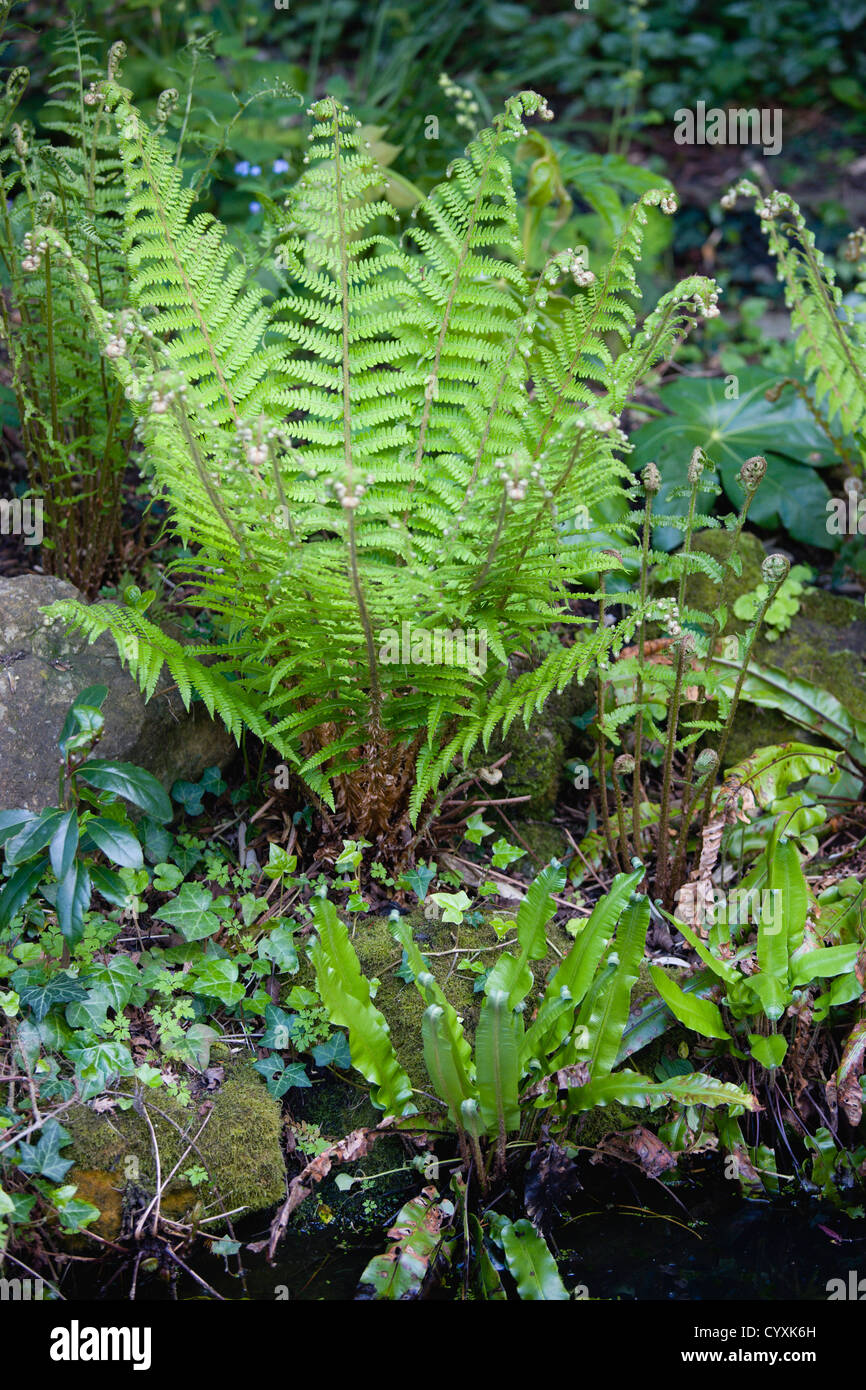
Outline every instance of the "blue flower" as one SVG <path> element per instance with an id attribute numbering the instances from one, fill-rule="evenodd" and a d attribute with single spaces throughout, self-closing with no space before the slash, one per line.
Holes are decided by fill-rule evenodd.
<path id="1" fill-rule="evenodd" d="M 273 170 L 274 174 L 281 174 L 289 171 L 289 163 L 285 159 L 279 158 L 273 162 Z"/>
<path id="2" fill-rule="evenodd" d="M 256 165 L 252 165 L 249 170 L 250 175 L 254 177 L 260 176 L 262 171 L 260 166 Z"/>
<path id="3" fill-rule="evenodd" d="M 249 203 L 249 213 L 256 214 L 262 211 L 262 206 L 259 202 L 254 200 Z"/>
<path id="4" fill-rule="evenodd" d="M 250 165 L 248 161 L 240 161 L 234 165 L 234 172 L 240 176 L 245 177 L 250 174 Z"/>

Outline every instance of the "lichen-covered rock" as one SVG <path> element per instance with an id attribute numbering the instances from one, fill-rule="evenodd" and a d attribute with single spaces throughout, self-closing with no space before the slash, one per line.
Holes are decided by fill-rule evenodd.
<path id="1" fill-rule="evenodd" d="M 220 1087 L 185 1105 L 161 1088 L 145 1094 L 144 1103 L 155 1134 L 163 1180 L 170 1173 L 193 1138 L 196 1144 L 166 1187 L 166 1211 L 181 1214 L 203 1197 L 228 1212 L 243 1207 L 257 1211 L 274 1205 L 285 1195 L 285 1170 L 281 1145 L 282 1125 L 281 1108 L 249 1061 L 227 1060 Z M 77 1105 L 64 1113 L 63 1122 L 71 1137 L 71 1148 L 65 1152 L 75 1160 L 66 1181 L 79 1186 L 78 1196 L 100 1207 L 102 1221 L 94 1227 L 101 1234 L 117 1233 L 120 1222 L 120 1195 L 128 1182 L 152 1192 L 156 1182 L 156 1166 L 150 1132 L 145 1118 L 132 1108 L 101 1113 L 86 1105 Z M 193 1189 L 184 1171 L 203 1166 L 208 1172 L 208 1181 Z M 208 1113 L 203 1104 L 212 1103 L 211 1117 L 201 1129 Z"/>
<path id="2" fill-rule="evenodd" d="M 47 626 L 40 608 L 57 600 L 81 597 L 71 584 L 53 577 L 31 574 L 0 581 L 0 808 L 22 807 L 37 811 L 57 802 L 58 737 L 70 703 L 89 685 L 106 685 L 109 692 L 103 707 L 106 723 L 97 756 L 125 761 L 144 767 L 169 787 L 175 779 L 196 781 L 207 766 L 225 766 L 235 750 L 234 742 L 222 725 L 210 719 L 204 707 L 196 704 L 187 713 L 177 692 L 155 695 L 147 704 L 133 679 L 123 670 L 113 641 L 106 633 L 90 646 L 80 633 L 70 634 L 60 623 Z"/>

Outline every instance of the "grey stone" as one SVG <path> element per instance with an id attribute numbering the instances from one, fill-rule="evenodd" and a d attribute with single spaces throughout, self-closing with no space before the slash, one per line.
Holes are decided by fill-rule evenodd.
<path id="1" fill-rule="evenodd" d="M 22 807 L 36 811 L 57 803 L 59 754 L 57 741 L 69 706 L 84 687 L 102 684 L 110 691 L 102 708 L 107 722 L 94 756 L 134 763 L 153 773 L 168 789 L 175 779 L 196 780 L 207 766 L 226 766 L 236 746 L 222 724 L 211 720 L 203 706 L 196 704 L 187 713 L 177 691 L 155 694 L 147 704 L 133 679 L 122 667 L 113 641 L 107 633 L 90 645 L 80 632 L 71 633 L 58 623 L 48 626 L 40 608 L 56 600 L 82 597 L 72 585 L 56 578 L 33 573 L 0 581 L 0 809 Z"/>

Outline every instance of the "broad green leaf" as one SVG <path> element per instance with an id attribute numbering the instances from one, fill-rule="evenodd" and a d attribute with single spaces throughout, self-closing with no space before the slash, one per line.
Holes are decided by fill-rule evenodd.
<path id="1" fill-rule="evenodd" d="M 373 1087 L 372 1099 L 379 1107 L 396 1116 L 414 1112 L 411 1083 L 395 1053 L 386 1020 L 372 1003 L 369 983 L 364 976 L 344 923 L 340 920 L 332 903 L 326 899 L 313 898 L 313 911 L 318 934 L 310 953 L 315 970 L 318 990 L 332 1023 L 348 1029 L 352 1062 Z"/>
<path id="2" fill-rule="evenodd" d="M 63 815 L 51 841 L 49 855 L 53 871 L 58 881 L 63 879 L 71 868 L 77 852 L 79 841 L 79 827 L 77 814 L 73 809 Z"/>
<path id="3" fill-rule="evenodd" d="M 816 949 L 804 953 L 791 961 L 791 970 L 790 983 L 793 988 L 801 987 L 816 979 L 829 978 L 846 974 L 853 969 L 860 950 L 860 943 L 855 943 Z"/>
<path id="4" fill-rule="evenodd" d="M 596 999 L 587 1022 L 589 1036 L 588 1057 L 591 1075 L 598 1078 L 610 1072 L 616 1061 L 624 1029 L 628 1020 L 631 992 L 638 978 L 640 963 L 643 957 L 650 912 L 649 901 L 645 896 L 634 894 L 628 904 L 617 927 L 615 940 L 619 961 L 612 980 L 608 986 Z"/>
<path id="5" fill-rule="evenodd" d="M 506 1221 L 499 1230 L 509 1271 L 515 1280 L 520 1299 L 530 1301 L 569 1301 L 569 1295 L 560 1277 L 556 1263 L 544 1239 L 525 1218 L 513 1223 Z"/>
<path id="6" fill-rule="evenodd" d="M 15 809 L 11 810 L 0 811 L 0 846 L 4 845 L 10 838 L 17 834 L 30 822 L 37 818 L 35 813 L 24 809 Z"/>
<path id="7" fill-rule="evenodd" d="M 646 872 L 642 868 L 629 875 L 620 874 L 615 877 L 611 889 L 599 900 L 568 954 L 556 970 L 545 993 L 544 1003 L 552 1002 L 560 997 L 563 987 L 568 990 L 576 1006 L 580 1005 L 594 976 L 603 952 L 632 893 Z"/>
<path id="8" fill-rule="evenodd" d="M 486 996 L 482 1007 L 475 1039 L 476 1082 L 481 1116 L 489 1135 L 502 1138 L 505 1134 L 520 1128 L 521 1115 L 518 1097 L 519 1079 L 519 1064 L 522 1024 L 510 1008 L 507 994 L 500 990 Z"/>
<path id="9" fill-rule="evenodd" d="M 718 1006 L 710 1000 L 687 994 L 658 966 L 651 965 L 649 969 L 652 978 L 660 995 L 680 1023 L 704 1036 L 729 1040 L 730 1036 L 724 1025 Z"/>
<path id="10" fill-rule="evenodd" d="M 456 1127 L 462 1128 L 463 1123 L 461 1107 L 464 1101 L 478 1098 L 475 1089 L 470 1081 L 457 1049 L 453 1044 L 444 1009 L 437 1004 L 432 1004 L 425 1010 L 422 1020 L 422 1035 L 425 1065 L 436 1093 L 447 1105 L 450 1117 Z"/>
<path id="11" fill-rule="evenodd" d="M 56 908 L 59 926 L 64 937 L 71 945 L 77 943 L 83 932 L 83 919 L 91 901 L 91 879 L 87 868 L 83 863 L 75 861 L 66 876 L 58 883 L 56 891 Z"/>
<path id="12" fill-rule="evenodd" d="M 92 759 L 84 763 L 75 774 L 77 779 L 99 790 L 111 792 L 137 805 L 152 819 L 162 824 L 169 822 L 173 814 L 170 799 L 155 777 L 133 764 Z"/>
<path id="13" fill-rule="evenodd" d="M 122 867 L 139 868 L 143 866 L 143 856 L 141 846 L 136 836 L 131 830 L 115 821 L 102 817 L 93 817 L 86 822 L 86 833 L 95 844 L 113 863 Z"/>
<path id="14" fill-rule="evenodd" d="M 827 543 L 825 504 L 831 493 L 813 468 L 834 462 L 833 448 L 802 400 L 790 389 L 775 404 L 766 400 L 765 391 L 779 383 L 776 375 L 758 367 L 747 367 L 737 373 L 738 395 L 731 397 L 724 377 L 683 379 L 661 389 L 661 406 L 671 414 L 640 427 L 633 435 L 632 466 L 639 471 L 650 459 L 657 463 L 662 475 L 662 488 L 653 507 L 657 515 L 686 515 L 688 500 L 669 496 L 672 490 L 685 484 L 688 461 L 695 446 L 704 449 L 718 470 L 720 481 L 730 501 L 738 510 L 744 495 L 735 480 L 744 460 L 759 453 L 767 458 L 769 468 L 750 509 L 750 520 L 771 529 L 781 525 L 797 539 L 825 548 Z M 655 527 L 652 544 L 668 551 L 681 543 L 682 533 L 673 527 Z"/>
<path id="15" fill-rule="evenodd" d="M 786 1055 L 788 1046 L 787 1039 L 781 1034 L 762 1035 L 749 1034 L 752 1057 L 767 1069 L 774 1069 L 780 1066 Z"/>
<path id="16" fill-rule="evenodd" d="M 474 1075 L 472 1051 L 457 1013 L 430 971 L 421 951 L 413 937 L 411 922 L 405 918 L 393 924 L 392 933 L 406 952 L 407 962 L 413 974 L 415 987 L 428 1005 L 437 1005 L 442 1012 L 442 1017 L 437 1026 L 437 1033 L 447 1036 L 449 1048 L 460 1079 L 459 1087 L 464 1096 L 475 1095 L 471 1082 Z M 438 1092 L 444 1101 L 449 1099 Z"/>
<path id="17" fill-rule="evenodd" d="M 736 1106 L 751 1110 L 759 1109 L 759 1102 L 744 1089 L 701 1073 L 696 1073 L 670 1078 L 663 1082 L 654 1082 L 648 1077 L 632 1071 L 622 1071 L 590 1080 L 586 1086 L 570 1088 L 566 1101 L 566 1113 L 575 1113 L 612 1103 L 639 1108 L 647 1107 L 654 1109 L 672 1100 L 676 1100 L 683 1105 Z"/>
<path id="18" fill-rule="evenodd" d="M 28 862 L 18 867 L 5 883 L 0 894 L 0 927 L 6 927 L 27 902 L 37 886 L 45 876 L 48 866 L 48 860 L 44 858 L 32 862 Z"/>
<path id="19" fill-rule="evenodd" d="M 375 1300 L 405 1300 L 418 1297 L 433 1257 L 442 1240 L 443 1210 L 436 1200 L 425 1192 L 406 1203 L 398 1213 L 388 1234 L 393 1241 L 386 1253 L 376 1256 L 369 1262 L 361 1276 L 361 1284 L 373 1285 Z"/>
<path id="20" fill-rule="evenodd" d="M 6 842 L 5 857 L 7 865 L 12 866 L 21 864 L 34 857 L 49 845 L 58 829 L 62 826 L 65 816 L 63 812 L 52 809 L 46 811 L 24 824 L 22 828 Z"/>

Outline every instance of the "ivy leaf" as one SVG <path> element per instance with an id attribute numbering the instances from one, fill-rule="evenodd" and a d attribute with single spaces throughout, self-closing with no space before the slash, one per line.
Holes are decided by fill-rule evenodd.
<path id="1" fill-rule="evenodd" d="M 495 868 L 505 869 L 513 862 L 523 857 L 526 852 L 501 837 L 492 844 L 492 863 Z"/>
<path id="2" fill-rule="evenodd" d="M 320 1067 L 331 1065 L 341 1069 L 349 1069 L 351 1065 L 351 1055 L 346 1034 L 340 1030 L 335 1030 L 325 1042 L 314 1047 L 312 1053 L 315 1064 Z"/>
<path id="3" fill-rule="evenodd" d="M 480 844 L 482 838 L 494 833 L 494 828 L 484 821 L 482 813 L 478 812 L 468 818 L 465 830 L 465 837 L 470 843 Z"/>
<path id="4" fill-rule="evenodd" d="M 280 972 L 295 973 L 299 967 L 299 961 L 294 939 L 294 928 L 283 922 L 271 930 L 268 935 L 260 940 L 258 946 L 258 958 L 271 961 Z"/>
<path id="5" fill-rule="evenodd" d="M 184 883 L 178 894 L 154 914 L 160 920 L 176 927 L 187 942 L 193 942 L 213 936 L 220 929 L 220 920 L 213 910 L 213 895 L 201 884 Z"/>
<path id="6" fill-rule="evenodd" d="M 128 1076 L 134 1074 L 135 1064 L 127 1046 L 117 1041 L 97 1039 L 86 1033 L 80 1033 L 75 1036 L 81 1039 L 77 1044 L 74 1040 L 67 1048 L 67 1054 L 76 1064 L 76 1075 L 84 1085 L 84 1099 L 102 1092 L 114 1076 Z"/>
<path id="7" fill-rule="evenodd" d="M 462 921 L 464 913 L 471 905 L 471 900 L 463 890 L 456 893 L 447 893 L 441 892 L 432 895 L 432 901 L 438 905 L 443 911 L 443 922 L 459 925 Z"/>
<path id="8" fill-rule="evenodd" d="M 110 958 L 108 962 L 92 968 L 88 976 L 88 981 L 97 984 L 107 990 L 110 996 L 110 1007 L 119 1014 L 130 1003 L 145 1003 L 146 995 L 141 989 L 141 980 L 139 968 L 129 956 L 118 954 Z M 133 998 L 138 991 L 143 996 L 139 999 Z"/>
<path id="9" fill-rule="evenodd" d="M 210 1058 L 210 1050 L 213 1043 L 218 1040 L 219 1034 L 215 1029 L 204 1023 L 193 1023 L 184 1033 L 181 1039 L 173 1044 L 172 1053 L 180 1060 L 194 1065 L 200 1072 L 207 1068 Z"/>
<path id="10" fill-rule="evenodd" d="M 246 987 L 238 979 L 238 965 L 227 959 L 212 959 L 204 962 L 197 968 L 189 987 L 193 993 L 215 997 L 228 1007 L 232 1007 L 244 997 Z"/>
<path id="11" fill-rule="evenodd" d="M 60 1182 L 73 1165 L 73 1159 L 65 1159 L 60 1156 L 60 1149 L 69 1143 L 71 1136 L 56 1120 L 50 1118 L 43 1124 L 38 1140 L 33 1144 L 22 1141 L 18 1146 L 19 1165 L 23 1172 L 37 1174 L 51 1182 Z"/>
<path id="12" fill-rule="evenodd" d="M 41 1024 L 52 1010 L 72 1001 L 84 999 L 88 993 L 80 981 L 63 971 L 53 974 L 45 981 L 33 982 L 33 971 L 21 969 L 15 972 L 11 978 L 11 982 L 19 995 L 22 1007 L 29 1013 L 37 1024 Z"/>
<path id="13" fill-rule="evenodd" d="M 153 887 L 160 892 L 173 892 L 183 880 L 184 876 L 183 872 L 174 865 L 164 862 L 158 862 L 155 867 L 154 872 Z"/>
<path id="14" fill-rule="evenodd" d="M 192 817 L 202 814 L 204 809 L 203 800 L 203 789 L 199 784 L 177 779 L 171 787 L 171 798 L 181 806 L 186 814 Z"/>
<path id="15" fill-rule="evenodd" d="M 414 892 L 421 903 L 425 901 L 430 885 L 436 878 L 437 866 L 434 862 L 429 867 L 423 863 L 408 871 L 401 876 L 401 884 Z"/>
<path id="16" fill-rule="evenodd" d="M 291 1088 L 310 1088 L 311 1083 L 302 1064 L 295 1061 L 283 1067 L 282 1060 L 272 1056 L 255 1062 L 252 1067 L 265 1078 L 268 1091 L 276 1098 L 280 1098 Z"/>
<path id="17" fill-rule="evenodd" d="M 274 1049 L 280 1051 L 286 1050 L 291 1044 L 292 1029 L 296 1015 L 287 1013 L 278 1006 L 271 1003 L 265 1010 L 265 1031 L 259 1043 L 262 1047 Z"/>

